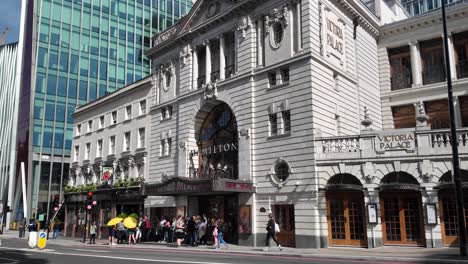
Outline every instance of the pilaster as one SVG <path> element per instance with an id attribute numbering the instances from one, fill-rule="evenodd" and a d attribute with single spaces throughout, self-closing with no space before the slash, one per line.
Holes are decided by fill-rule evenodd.
<path id="1" fill-rule="evenodd" d="M 225 50 L 225 39 L 223 34 L 221 34 L 219 38 L 220 44 L 220 57 L 219 74 L 219 78 L 220 80 L 224 80 L 225 78 L 225 69 L 226 65 Z"/>
<path id="2" fill-rule="evenodd" d="M 421 61 L 419 45 L 417 41 L 413 41 L 409 43 L 410 47 L 411 64 L 413 81 L 413 87 L 422 85 L 422 74 Z"/>

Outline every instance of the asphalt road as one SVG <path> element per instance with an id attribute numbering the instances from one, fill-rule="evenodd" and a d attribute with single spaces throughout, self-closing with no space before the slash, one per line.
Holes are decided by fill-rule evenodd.
<path id="1" fill-rule="evenodd" d="M 287 264 L 297 264 L 312 263 L 325 264 L 348 263 L 359 263 L 366 264 L 377 262 L 374 260 L 353 260 L 313 257 L 276 256 L 268 255 L 257 255 L 237 253 L 231 253 L 213 250 L 212 252 L 183 251 L 176 248 L 159 249 L 97 246 L 93 247 L 87 246 L 72 246 L 48 245 L 46 250 L 29 249 L 25 241 L 18 239 L 2 239 L 2 246 L 0 246 L 0 264 L 16 264 L 20 263 L 31 264 L 103 264 L 129 263 L 133 264 L 148 263 L 154 263 L 173 264 L 177 263 L 192 264 Z M 391 262 L 379 261 L 378 264 L 414 263 L 416 262 Z"/>

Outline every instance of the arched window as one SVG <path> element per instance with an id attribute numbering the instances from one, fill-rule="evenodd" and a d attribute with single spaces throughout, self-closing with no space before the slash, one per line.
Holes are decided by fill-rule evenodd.
<path id="1" fill-rule="evenodd" d="M 286 161 L 281 161 L 277 163 L 275 167 L 275 174 L 279 181 L 282 182 L 286 181 L 289 178 L 290 174 L 289 166 Z"/>
<path id="2" fill-rule="evenodd" d="M 280 45 L 282 40 L 283 40 L 284 31 L 282 23 L 278 22 L 277 22 L 273 24 L 274 43 L 276 47 Z"/>

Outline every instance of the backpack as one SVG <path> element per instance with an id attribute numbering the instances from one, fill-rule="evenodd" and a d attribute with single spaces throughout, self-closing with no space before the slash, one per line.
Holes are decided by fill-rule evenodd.
<path id="1" fill-rule="evenodd" d="M 275 222 L 275 227 L 274 227 L 275 229 L 275 233 L 279 233 L 280 231 L 279 225 L 276 223 Z"/>

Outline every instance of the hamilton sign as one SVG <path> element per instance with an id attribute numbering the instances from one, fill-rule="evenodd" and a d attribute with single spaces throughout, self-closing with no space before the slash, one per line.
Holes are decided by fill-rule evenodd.
<path id="1" fill-rule="evenodd" d="M 393 151 L 404 150 L 409 152 L 415 150 L 415 137 L 414 133 L 409 132 L 405 133 L 385 134 L 377 135 L 375 138 L 375 147 L 377 152 Z"/>

